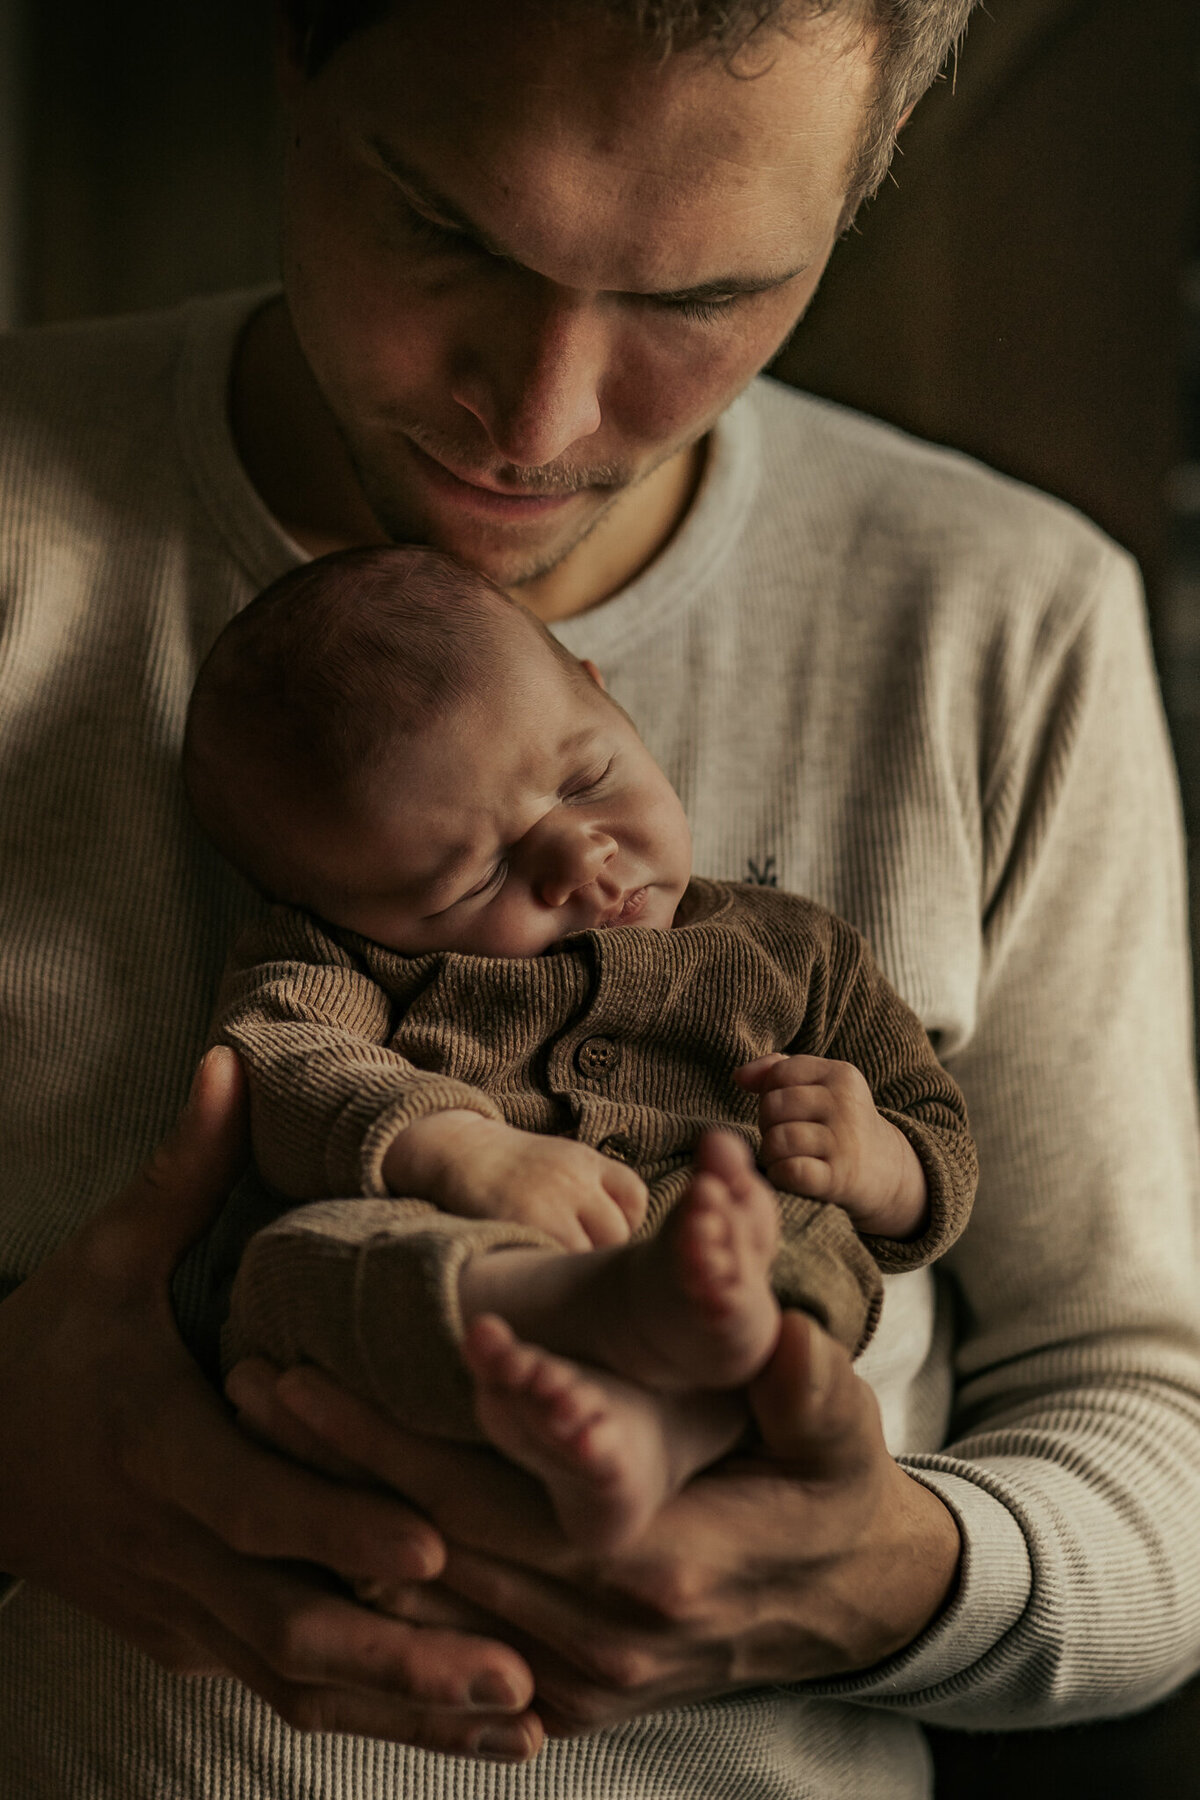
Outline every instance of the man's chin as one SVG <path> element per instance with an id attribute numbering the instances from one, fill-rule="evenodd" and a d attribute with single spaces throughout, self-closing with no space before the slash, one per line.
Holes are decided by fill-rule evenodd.
<path id="1" fill-rule="evenodd" d="M 519 588 L 545 577 L 561 566 L 587 539 L 614 502 L 616 495 L 593 496 L 584 494 L 571 504 L 570 516 L 548 521 L 498 525 L 472 520 L 454 519 L 429 513 L 418 513 L 370 496 L 372 508 L 387 536 L 397 542 L 420 542 L 442 551 L 477 569 L 502 588 Z"/>

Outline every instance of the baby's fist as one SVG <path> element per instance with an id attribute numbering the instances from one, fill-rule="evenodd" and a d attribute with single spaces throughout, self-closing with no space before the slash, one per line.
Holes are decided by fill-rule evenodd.
<path id="1" fill-rule="evenodd" d="M 923 1228 L 927 1210 L 927 1190 L 923 1168 L 906 1136 L 877 1111 L 870 1087 L 860 1070 L 850 1063 L 821 1057 L 775 1053 L 734 1072 L 739 1085 L 759 1095 L 760 1162 L 776 1188 L 842 1206 L 860 1231 L 897 1238 L 911 1237 Z"/>
<path id="2" fill-rule="evenodd" d="M 465 1110 L 432 1115 L 411 1125 L 391 1145 L 384 1160 L 384 1175 L 391 1192 L 428 1200 L 446 1212 L 460 1216 L 513 1221 L 543 1231 L 571 1252 L 623 1244 L 644 1218 L 648 1197 L 645 1185 L 633 1170 L 574 1140 L 529 1133 Z"/>

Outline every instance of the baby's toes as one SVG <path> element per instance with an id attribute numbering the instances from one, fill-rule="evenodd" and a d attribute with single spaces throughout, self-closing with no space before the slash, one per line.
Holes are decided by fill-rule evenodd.
<path id="1" fill-rule="evenodd" d="M 462 1340 L 462 1354 L 470 1369 L 478 1378 L 491 1380 L 501 1378 L 501 1371 L 506 1367 L 518 1342 L 508 1323 L 496 1314 L 479 1314 L 468 1325 Z"/>

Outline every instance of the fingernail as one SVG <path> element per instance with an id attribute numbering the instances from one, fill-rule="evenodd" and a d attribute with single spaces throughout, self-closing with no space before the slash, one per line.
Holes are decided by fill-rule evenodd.
<path id="1" fill-rule="evenodd" d="M 517 1728 L 489 1727 L 478 1734 L 474 1741 L 474 1752 L 479 1755 L 507 1760 L 527 1760 L 530 1752 L 530 1743 L 525 1731 Z"/>
<path id="2" fill-rule="evenodd" d="M 471 1705 L 483 1708 L 514 1708 L 519 1704 L 518 1697 L 507 1679 L 496 1672 L 489 1672 L 475 1678 L 468 1687 L 468 1698 Z"/>
<path id="3" fill-rule="evenodd" d="M 415 1541 L 410 1539 L 401 1544 L 401 1556 L 408 1579 L 425 1582 L 434 1579 L 442 1572 L 445 1560 L 440 1545 L 421 1540 Z"/>
<path id="4" fill-rule="evenodd" d="M 185 1105 L 190 1106 L 196 1099 L 204 1073 L 214 1053 L 215 1046 L 205 1052 L 195 1070 Z"/>

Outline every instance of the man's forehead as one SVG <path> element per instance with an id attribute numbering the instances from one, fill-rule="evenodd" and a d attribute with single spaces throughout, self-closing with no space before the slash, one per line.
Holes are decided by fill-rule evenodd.
<path id="1" fill-rule="evenodd" d="M 657 291 L 689 286 L 711 270 L 714 247 L 728 246 L 721 273 L 792 269 L 822 249 L 829 215 L 843 197 L 875 76 L 869 46 L 849 40 L 842 20 L 818 20 L 791 34 L 772 31 L 743 71 L 704 50 L 654 57 L 624 34 L 603 31 L 603 9 L 571 9 L 551 22 L 526 0 L 480 11 L 471 0 L 450 0 L 417 22 L 404 7 L 352 42 L 337 63 L 350 100 L 346 116 L 401 164 L 413 167 L 485 232 L 533 266 L 563 262 L 545 271 L 566 284 Z M 621 261 L 600 281 L 586 264 L 602 252 Z"/>

